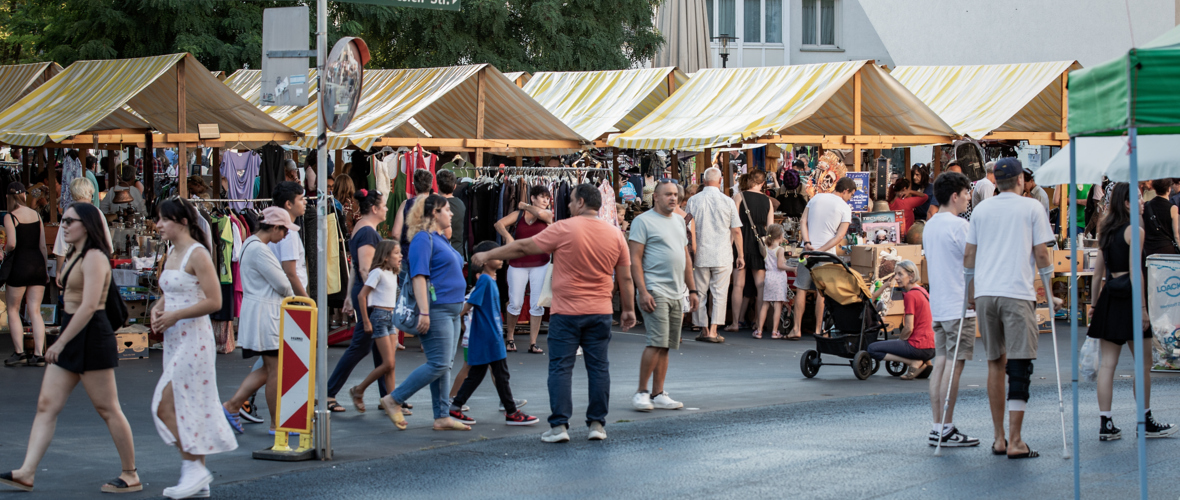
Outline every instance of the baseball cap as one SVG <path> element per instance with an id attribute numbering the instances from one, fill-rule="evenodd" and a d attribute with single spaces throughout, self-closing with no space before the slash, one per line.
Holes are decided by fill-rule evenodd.
<path id="1" fill-rule="evenodd" d="M 282 208 L 276 207 L 268 207 L 262 211 L 262 218 L 261 222 L 273 226 L 284 226 L 293 231 L 298 231 L 299 227 L 293 222 L 288 212 Z"/>
<path id="2" fill-rule="evenodd" d="M 1034 172 L 1028 168 L 1024 168 L 1023 171 L 1025 178 L 1026 181 L 1031 180 L 1034 178 Z"/>
<path id="3" fill-rule="evenodd" d="M 1006 180 L 1015 178 L 1019 176 L 1024 172 L 1020 161 L 1015 158 L 1007 157 L 1009 158 L 1003 158 L 997 161 L 994 167 L 994 175 L 996 180 Z"/>
<path id="4" fill-rule="evenodd" d="M 12 194 L 12 195 L 24 193 L 26 192 L 25 187 L 21 182 L 17 181 L 13 181 L 8 185 L 7 190 L 7 194 Z"/>

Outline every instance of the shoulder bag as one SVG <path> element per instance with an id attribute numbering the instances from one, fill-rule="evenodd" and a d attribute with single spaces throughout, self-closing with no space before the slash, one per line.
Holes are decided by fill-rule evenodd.
<path id="1" fill-rule="evenodd" d="M 408 270 L 400 286 L 399 293 L 393 313 L 392 320 L 394 327 L 404 332 L 417 332 L 421 312 L 417 304 L 413 289 L 411 274 Z M 427 232 L 430 243 L 430 252 L 428 259 L 433 257 L 433 234 Z M 427 290 L 431 287 L 430 279 L 427 277 Z"/>
<path id="2" fill-rule="evenodd" d="M 1160 222 L 1158 221 L 1150 204 L 1145 203 L 1144 208 L 1145 214 L 1152 223 L 1156 231 L 1164 234 L 1168 233 L 1163 228 Z M 1180 246 L 1178 246 L 1175 240 L 1175 234 L 1171 240 L 1169 241 L 1176 252 L 1176 253 L 1180 254 Z M 7 277 L 2 268 L 0 268 L 0 276 Z"/>
<path id="3" fill-rule="evenodd" d="M 755 235 L 760 254 L 764 259 L 767 255 L 767 249 L 761 235 L 760 235 L 757 227 L 751 227 Z M 744 198 L 743 192 L 739 190 L 738 195 L 742 201 L 742 206 L 747 216 L 748 221 L 753 225 L 753 219 L 749 209 L 748 204 Z"/>
<path id="4" fill-rule="evenodd" d="M 106 301 L 104 305 L 104 311 L 112 329 L 117 330 L 124 326 L 129 317 L 129 312 L 119 293 L 119 288 L 114 284 L 113 273 L 108 284 L 108 288 Z M 79 261 L 84 258 L 84 254 L 75 259 L 63 276 L 62 281 L 63 289 L 68 282 L 68 278 L 70 273 Z"/>

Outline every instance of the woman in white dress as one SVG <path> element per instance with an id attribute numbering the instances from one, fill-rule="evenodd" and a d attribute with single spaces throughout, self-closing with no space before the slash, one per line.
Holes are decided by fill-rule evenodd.
<path id="1" fill-rule="evenodd" d="M 282 300 L 294 295 L 290 282 L 268 244 L 285 238 L 289 230 L 298 230 L 287 211 L 278 207 L 267 207 L 262 213 L 258 231 L 244 242 L 240 260 L 240 271 L 243 293 L 238 330 L 238 342 L 242 349 L 244 358 L 261 356 L 265 370 L 253 370 L 244 380 L 232 398 L 223 404 L 223 411 L 233 430 L 239 434 L 245 433 L 239 419 L 239 410 L 247 399 L 264 385 L 267 404 L 271 419 L 270 429 L 273 434 L 276 424 L 278 357 L 280 342 L 279 326 Z"/>
<path id="2" fill-rule="evenodd" d="M 200 217 L 191 203 L 184 199 L 174 198 L 160 204 L 157 227 L 162 237 L 173 244 L 159 281 L 164 297 L 152 308 L 152 330 L 164 332 L 163 371 L 152 400 L 152 411 L 156 429 L 165 443 L 177 446 L 183 460 L 180 480 L 177 486 L 164 489 L 164 495 L 171 498 L 187 498 L 200 493 L 207 495 L 212 476 L 204 464 L 206 455 L 234 450 L 237 446 L 232 430 L 223 415 L 215 411 L 219 403 L 215 365 L 216 345 L 209 315 L 221 308 L 220 283 L 208 249 L 204 247 L 204 233 L 197 221 Z"/>

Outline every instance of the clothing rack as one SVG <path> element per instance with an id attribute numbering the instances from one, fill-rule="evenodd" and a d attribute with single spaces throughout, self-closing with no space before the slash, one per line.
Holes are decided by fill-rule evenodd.
<path id="1" fill-rule="evenodd" d="M 190 199 L 189 202 L 269 202 L 273 201 L 273 198 L 245 199 L 213 199 L 198 198 L 194 199 Z M 317 197 L 312 197 L 310 199 L 314 199 Z"/>
<path id="2" fill-rule="evenodd" d="M 481 167 L 463 167 L 476 170 L 483 172 L 512 172 L 517 171 L 522 172 L 542 174 L 557 173 L 582 172 L 610 172 L 611 168 L 583 167 L 559 167 L 555 168 L 547 167 L 527 167 L 505 166 L 485 166 Z"/>

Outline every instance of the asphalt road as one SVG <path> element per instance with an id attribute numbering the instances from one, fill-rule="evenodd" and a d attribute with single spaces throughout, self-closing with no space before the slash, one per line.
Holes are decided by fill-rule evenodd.
<path id="1" fill-rule="evenodd" d="M 409 399 L 416 407 L 409 430 L 399 433 L 376 408 L 376 388 L 367 393 L 368 412 L 360 415 L 352 409 L 331 419 L 335 461 L 288 463 L 253 460 L 249 452 L 271 446 L 265 425 L 248 425 L 236 451 L 208 458 L 215 475 L 214 497 L 276 498 L 297 492 L 302 497 L 359 498 L 452 493 L 462 497 L 609 495 L 613 497 L 720 496 L 927 496 L 921 488 L 952 488 L 960 484 L 980 484 L 980 494 L 1006 492 L 1000 486 L 1023 476 L 1009 472 L 1030 470 L 1028 488 L 1068 492 L 1070 471 L 1064 460 L 1051 458 L 1059 436 L 1048 335 L 1041 339 L 1047 354 L 1037 364 L 1027 440 L 1047 456 L 1016 468 L 979 450 L 952 450 L 941 460 L 956 465 L 947 471 L 930 461 L 923 440 L 930 421 L 925 381 L 905 382 L 881 372 L 862 382 L 846 367 L 824 366 L 814 380 L 801 377 L 798 358 L 814 341 L 753 340 L 747 332 L 730 335 L 723 346 L 687 341 L 672 359 L 667 390 L 690 410 L 643 413 L 630 410 L 643 342 L 642 334 L 617 332 L 611 344 L 612 400 L 607 443 L 584 442 L 585 375 L 580 362 L 574 377 L 574 442 L 564 446 L 541 446 L 538 435 L 545 430 L 547 356 L 524 353 L 509 354 L 513 391 L 542 422 L 530 428 L 499 425 L 494 388 L 487 381 L 472 398 L 470 415 L 481 421 L 472 432 L 431 432 L 427 390 Z M 99 485 L 117 475 L 117 456 L 104 425 L 79 387 L 58 422 L 57 433 L 38 474 L 37 491 L 51 498 L 97 498 Z M 174 449 L 164 445 L 155 432 L 148 408 L 161 363 L 159 350 L 149 359 L 124 362 L 117 371 L 121 401 L 135 433 L 138 464 L 146 490 L 126 498 L 153 498 L 178 478 L 179 460 Z M 0 385 L 6 389 L 0 415 L 7 431 L 0 434 L 0 470 L 20 467 L 33 417 L 42 370 L 34 368 L 0 368 Z M 1134 491 L 1134 442 L 1128 439 L 1088 451 L 1097 441 L 1082 447 L 1090 487 Z M 986 374 L 985 363 L 973 361 L 964 372 L 960 427 L 976 436 L 989 429 L 982 389 Z M 252 364 L 235 353 L 218 357 L 219 386 L 223 399 L 235 389 Z M 1155 414 L 1180 423 L 1180 412 L 1170 405 L 1180 387 L 1173 375 L 1156 376 Z M 1128 354 L 1120 364 L 1115 417 L 1126 432 L 1132 429 Z M 1153 478 L 1171 478 L 1173 442 L 1152 442 Z M 1083 435 L 1096 433 L 1097 410 L 1091 385 L 1082 387 Z M 398 379 L 402 379 L 424 360 L 413 342 L 398 355 Z M 366 359 L 351 376 L 350 385 L 360 381 L 372 364 Z M 343 349 L 329 350 L 329 367 L 334 366 Z M 1064 334 L 1058 339 L 1064 355 L 1070 346 Z M 943 483 L 945 473 L 961 480 Z"/>

